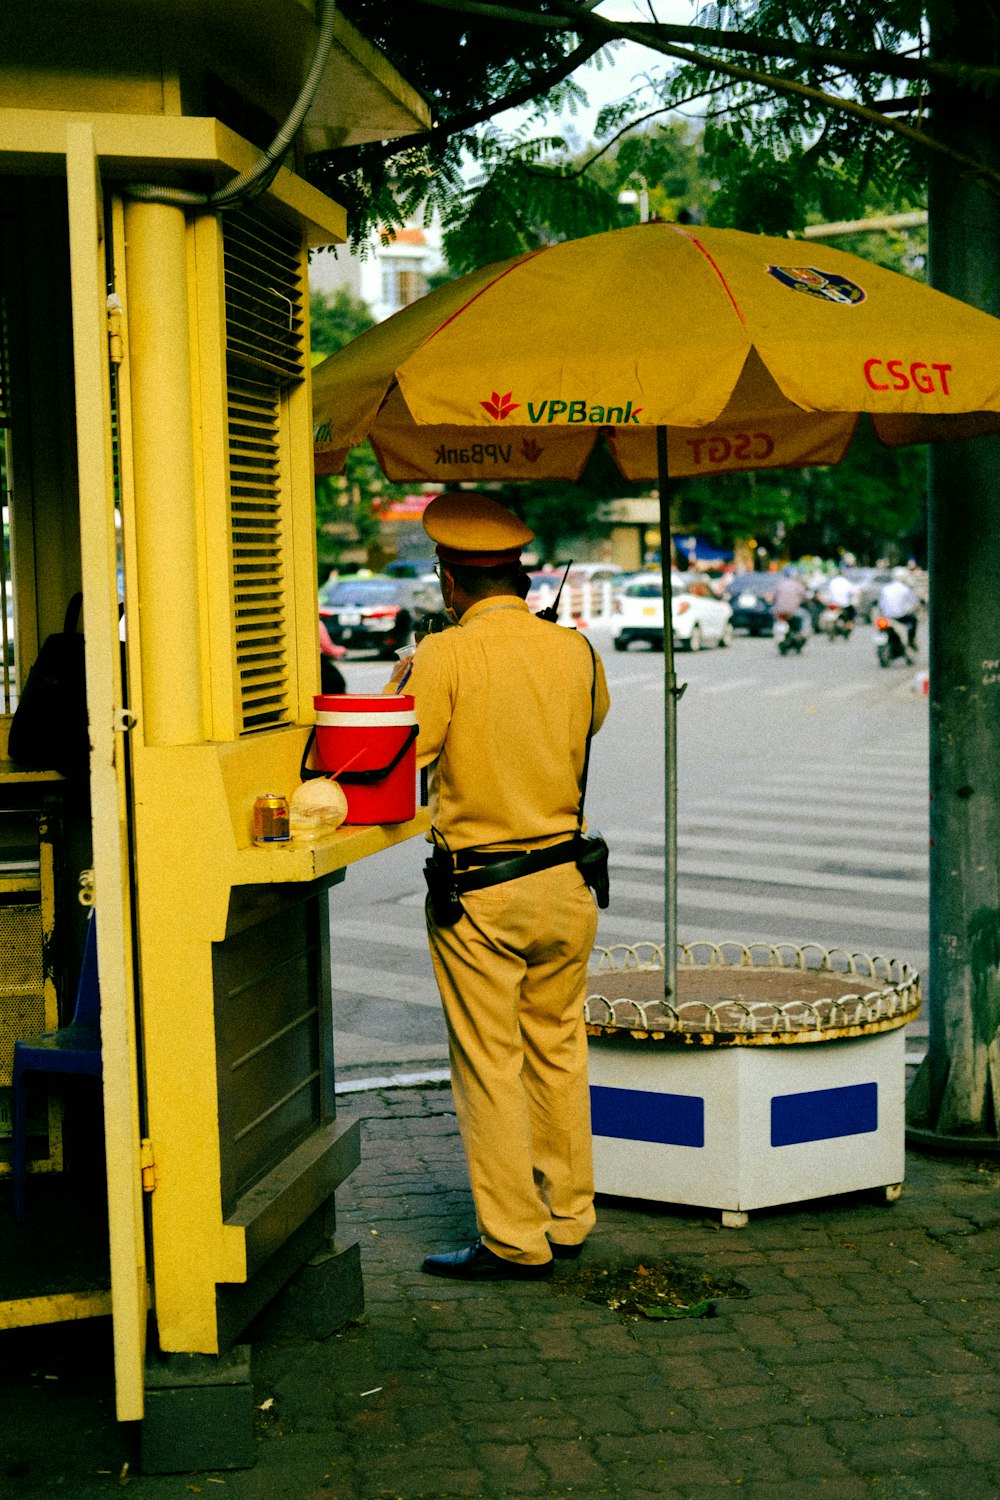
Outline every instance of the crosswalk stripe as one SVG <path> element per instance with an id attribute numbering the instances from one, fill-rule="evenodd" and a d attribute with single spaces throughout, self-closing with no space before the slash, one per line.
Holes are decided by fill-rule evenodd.
<path id="1" fill-rule="evenodd" d="M 862 874 L 856 875 L 820 871 L 813 868 L 776 870 L 772 865 L 744 865 L 735 873 L 731 862 L 682 858 L 679 874 L 681 881 L 694 877 L 723 878 L 727 880 L 746 881 L 756 885 L 784 886 L 809 891 L 842 891 L 870 895 L 873 900 L 897 899 L 926 900 L 928 887 L 927 876 L 898 874 L 894 871 L 875 875 Z"/>
<path id="2" fill-rule="evenodd" d="M 874 876 L 827 873 L 810 868 L 802 869 L 776 868 L 770 865 L 742 863 L 737 870 L 731 861 L 681 858 L 679 862 L 679 880 L 694 877 L 720 878 L 732 882 L 822 890 L 864 892 L 880 898 L 908 897 L 919 900 L 926 895 L 927 880 L 900 875 L 884 875 Z M 612 855 L 612 867 L 642 871 L 663 871 L 664 860 L 655 856 L 629 855 Z"/>
<path id="3" fill-rule="evenodd" d="M 870 905 L 863 907 L 842 907 L 827 901 L 810 902 L 789 896 L 742 894 L 715 888 L 692 887 L 684 883 L 679 890 L 678 910 L 693 908 L 743 913 L 745 918 L 754 915 L 779 917 L 786 928 L 791 921 L 798 919 L 823 922 L 826 927 L 847 925 L 927 934 L 928 920 L 926 912 L 885 911 Z M 617 878 L 612 881 L 612 899 L 626 898 L 653 903 L 663 903 L 663 885 Z"/>
<path id="4" fill-rule="evenodd" d="M 843 790 L 824 788 L 820 791 L 806 783 L 789 786 L 782 795 L 785 799 L 785 805 L 806 804 L 810 807 L 830 808 L 841 807 L 857 810 L 859 801 L 859 790 L 845 786 Z M 775 800 L 775 789 L 769 785 L 755 785 L 751 783 L 741 783 L 738 789 L 738 806 L 741 813 L 751 804 L 757 806 L 756 797 L 767 798 L 773 804 Z M 898 795 L 875 793 L 880 809 L 898 809 L 903 813 L 913 811 L 920 802 L 912 795 Z M 718 800 L 711 804 L 712 809 L 718 807 Z M 694 807 L 703 805 L 695 802 Z"/>
<path id="5" fill-rule="evenodd" d="M 811 816 L 809 834 L 804 836 L 801 814 L 790 815 L 785 802 L 773 804 L 774 811 L 769 813 L 767 805 L 755 801 L 752 808 L 741 807 L 731 813 L 699 812 L 686 808 L 678 830 L 679 838 L 697 829 L 743 830 L 751 843 L 765 842 L 772 833 L 790 831 L 798 834 L 804 847 L 815 843 L 819 854 L 818 840 L 826 835 L 826 830 L 816 825 L 834 823 L 837 835 L 846 836 L 855 828 L 860 839 L 878 830 L 880 849 L 890 848 L 901 842 L 926 848 L 928 835 L 927 818 L 902 820 L 898 814 L 859 813 L 854 816 L 837 811 L 824 814 L 820 811 Z M 661 847 L 665 836 L 662 821 L 642 828 L 602 825 L 601 832 L 610 843 L 650 844 Z M 863 844 L 857 851 L 859 857 L 865 853 Z"/>
<path id="6" fill-rule="evenodd" d="M 395 925 L 395 916 L 384 921 L 349 919 L 331 921 L 329 930 L 332 941 L 339 938 L 345 941 L 370 942 L 374 952 L 377 945 L 401 948 L 410 951 L 428 951 L 425 927 L 401 928 Z"/>
<path id="7" fill-rule="evenodd" d="M 662 673 L 657 674 L 627 675 L 619 676 L 606 674 L 606 683 L 610 690 L 620 686 L 632 688 L 639 687 L 648 687 L 655 684 L 662 687 L 664 679 Z"/>
<path id="8" fill-rule="evenodd" d="M 808 773 L 799 771 L 779 772 L 769 779 L 768 785 L 776 787 L 790 785 L 825 789 L 842 783 L 851 786 L 862 783 L 870 783 L 876 786 L 883 786 L 887 784 L 912 791 L 916 797 L 927 785 L 927 776 L 915 768 L 889 775 L 885 767 L 872 767 L 844 765 L 835 767 L 827 764 Z"/>
<path id="9" fill-rule="evenodd" d="M 759 823 L 768 829 L 773 816 L 787 816 L 795 808 L 801 808 L 798 814 L 799 825 L 816 834 L 817 826 L 832 822 L 839 828 L 884 828 L 928 832 L 928 810 L 922 806 L 913 811 L 913 802 L 893 802 L 887 808 L 881 797 L 876 808 L 859 807 L 857 798 L 823 798 L 823 802 L 811 802 L 809 796 L 799 796 L 791 792 L 776 798 L 756 795 L 753 790 L 741 788 L 741 799 L 735 804 L 729 822 L 730 829 L 736 823 L 749 832 Z M 684 823 L 697 823 L 704 817 L 711 817 L 718 813 L 720 801 L 706 802 L 684 802 Z"/>
<path id="10" fill-rule="evenodd" d="M 802 692 L 811 692 L 813 688 L 812 680 L 804 684 L 797 680 L 774 687 L 762 690 L 761 696 L 765 698 L 781 698 Z"/>
<path id="11" fill-rule="evenodd" d="M 736 691 L 744 691 L 757 685 L 760 679 L 756 677 L 744 677 L 742 678 L 731 678 L 720 682 L 708 683 L 698 682 L 693 686 L 699 696 L 720 695 Z"/>
<path id="12" fill-rule="evenodd" d="M 765 839 L 755 840 L 754 847 L 760 852 L 766 851 L 769 855 L 803 859 L 831 861 L 839 860 L 856 862 L 866 857 L 867 851 L 856 843 L 840 845 L 825 844 L 818 846 L 801 839 L 786 843 Z M 722 854 L 728 851 L 745 855 L 748 847 L 746 838 L 724 838 L 715 833 L 701 836 L 678 832 L 678 845 L 679 849 L 703 849 Z M 878 851 L 878 857 L 887 865 L 926 871 L 929 863 L 926 837 L 922 842 L 922 852 L 914 853 L 883 847 Z"/>
<path id="13" fill-rule="evenodd" d="M 855 858 L 871 858 L 871 833 L 878 831 L 880 854 L 907 845 L 925 851 L 928 846 L 928 832 L 926 819 L 918 824 L 901 824 L 897 815 L 849 818 L 837 813 L 828 820 L 836 825 L 834 830 L 812 828 L 807 836 L 803 834 L 801 817 L 784 818 L 772 816 L 762 820 L 740 816 L 738 825 L 733 815 L 703 815 L 684 821 L 679 830 L 679 837 L 689 836 L 696 829 L 731 831 L 737 826 L 744 830 L 753 844 L 769 844 L 771 837 L 794 833 L 799 849 L 809 849 L 817 859 L 827 853 L 831 846 L 822 841 L 829 837 L 854 837 L 851 847 Z M 662 843 L 663 834 L 661 829 L 654 838 L 656 842 Z"/>
<path id="14" fill-rule="evenodd" d="M 331 966 L 332 984 L 335 990 L 379 999 L 400 1001 L 423 1006 L 436 1007 L 440 1005 L 439 993 L 433 979 L 362 965 L 333 962 Z"/>
<path id="15" fill-rule="evenodd" d="M 926 740 L 919 746 L 907 747 L 903 745 L 890 749 L 883 750 L 875 748 L 869 748 L 865 753 L 865 760 L 869 763 L 875 764 L 883 761 L 890 764 L 902 764 L 908 761 L 917 766 L 926 766 L 928 753 Z"/>
<path id="16" fill-rule="evenodd" d="M 835 702 L 858 698 L 865 694 L 871 694 L 877 691 L 881 694 L 879 681 L 866 681 L 862 680 L 837 687 L 824 686 L 818 690 L 824 702 Z"/>

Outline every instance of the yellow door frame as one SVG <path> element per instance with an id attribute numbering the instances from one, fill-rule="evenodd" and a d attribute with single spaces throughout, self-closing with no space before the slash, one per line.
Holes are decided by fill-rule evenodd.
<path id="1" fill-rule="evenodd" d="M 108 294 L 102 189 L 93 126 L 83 122 L 66 125 L 66 149 L 82 572 L 85 601 L 86 668 L 91 748 L 90 779 L 102 1037 L 104 1109 L 117 1412 L 119 1420 L 137 1420 L 143 1416 L 145 1341 L 148 1296 L 142 1198 L 140 1122 L 132 943 L 132 906 L 125 771 L 128 748 L 122 695 L 110 389 Z"/>

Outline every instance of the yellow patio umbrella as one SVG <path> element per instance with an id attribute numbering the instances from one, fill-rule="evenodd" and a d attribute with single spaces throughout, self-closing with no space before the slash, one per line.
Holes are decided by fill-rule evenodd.
<path id="1" fill-rule="evenodd" d="M 657 478 L 655 429 L 665 427 L 671 475 L 839 462 L 863 413 L 870 413 L 878 437 L 891 445 L 996 430 L 1000 404 L 1000 321 L 924 285 L 828 246 L 691 226 L 651 223 L 557 244 L 470 273 L 428 295 L 356 340 L 313 371 L 317 473 L 338 472 L 350 447 L 370 437 L 389 478 L 443 482 L 578 477 L 596 441 L 608 441 L 626 478 Z"/>
<path id="2" fill-rule="evenodd" d="M 1000 432 L 1000 321 L 921 283 L 825 245 L 762 237 L 735 231 L 654 222 L 550 246 L 457 278 L 358 338 L 313 371 L 316 472 L 338 472 L 350 448 L 369 437 L 388 478 L 442 483 L 577 478 L 598 441 L 606 443 L 625 477 L 660 481 L 662 537 L 670 537 L 665 501 L 667 477 L 840 462 L 866 413 L 881 441 L 894 445 Z M 668 999 L 676 990 L 676 686 L 670 629 L 664 628 L 666 797 L 665 986 Z M 662 548 L 665 603 L 670 600 L 668 548 Z"/>

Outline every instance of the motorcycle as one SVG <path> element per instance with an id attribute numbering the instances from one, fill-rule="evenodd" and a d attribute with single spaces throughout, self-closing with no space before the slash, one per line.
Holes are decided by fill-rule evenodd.
<path id="1" fill-rule="evenodd" d="M 799 614 L 788 616 L 779 616 L 774 625 L 774 635 L 779 653 L 784 657 L 790 650 L 800 654 L 806 642 L 806 638 L 802 629 L 802 620 Z"/>
<path id="2" fill-rule="evenodd" d="M 827 634 L 831 643 L 839 639 L 848 640 L 853 633 L 854 623 L 853 611 L 849 612 L 836 605 L 829 604 L 825 606 L 819 617 L 817 628 L 819 632 Z"/>
<path id="3" fill-rule="evenodd" d="M 906 665 L 911 665 L 914 659 L 908 643 L 908 627 L 904 621 L 879 616 L 875 622 L 875 640 L 878 660 L 881 667 L 888 668 L 895 660 L 902 659 Z"/>

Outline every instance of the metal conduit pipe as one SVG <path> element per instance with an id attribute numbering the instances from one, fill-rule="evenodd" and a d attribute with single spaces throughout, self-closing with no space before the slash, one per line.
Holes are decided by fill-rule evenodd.
<path id="1" fill-rule="evenodd" d="M 323 5 L 317 44 L 306 80 L 292 109 L 266 152 L 248 169 L 216 192 L 209 194 L 157 184 L 140 183 L 126 184 L 123 191 L 126 196 L 139 201 L 159 203 L 180 207 L 203 207 L 214 211 L 231 208 L 262 193 L 270 186 L 312 103 L 328 62 L 333 40 L 337 0 L 321 0 Z"/>

